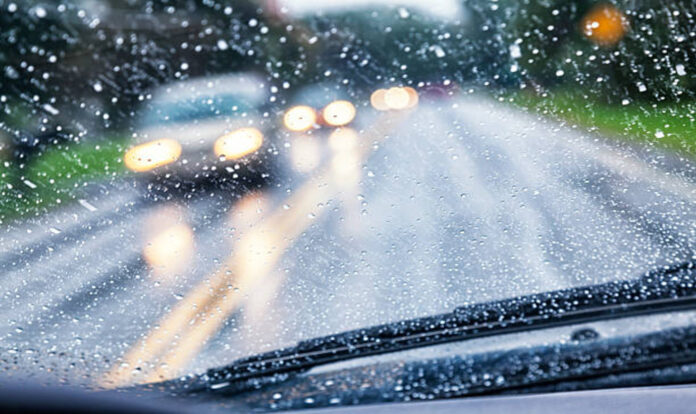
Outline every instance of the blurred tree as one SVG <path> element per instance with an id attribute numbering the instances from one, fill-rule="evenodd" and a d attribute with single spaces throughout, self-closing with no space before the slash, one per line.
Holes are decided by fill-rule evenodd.
<path id="1" fill-rule="evenodd" d="M 666 2 L 655 0 L 638 1 L 634 0 L 598 1 L 592 0 L 505 0 L 495 1 L 473 0 L 470 4 L 501 37 L 500 49 L 507 50 L 514 61 L 508 70 L 517 71 L 525 84 L 539 88 L 561 87 L 578 90 L 612 102 L 639 100 L 661 101 L 678 99 L 682 97 L 694 98 L 696 48 L 686 47 L 686 42 L 695 37 L 696 2 L 688 0 Z"/>
<path id="2" fill-rule="evenodd" d="M 144 1 L 122 0 L 86 1 L 75 0 L 48 5 L 32 0 L 16 3 L 0 0 L 0 26 L 4 28 L 0 36 L 0 106 L 0 127 L 11 134 L 16 144 L 42 144 L 54 142 L 57 131 L 73 140 L 79 140 L 84 136 L 95 138 L 103 136 L 105 128 L 125 129 L 131 125 L 137 106 L 147 102 L 148 92 L 153 86 L 177 79 L 243 70 L 265 71 L 272 80 L 295 72 L 292 63 L 303 59 L 301 40 L 289 33 L 285 23 L 272 13 L 264 13 L 264 5 L 251 0 L 229 2 L 205 0 L 154 0 Z"/>
<path id="3" fill-rule="evenodd" d="M 327 70 L 334 72 L 340 71 L 343 77 L 356 86 L 372 86 L 385 83 L 454 80 L 465 82 L 498 80 L 500 71 L 491 69 L 499 64 L 498 51 L 490 47 L 492 32 L 482 31 L 476 21 L 480 16 L 468 12 L 461 20 L 446 21 L 401 7 L 373 7 L 311 17 L 307 19 L 307 25 L 313 33 L 317 33 L 322 46 L 321 57 L 317 64 L 319 74 Z"/>

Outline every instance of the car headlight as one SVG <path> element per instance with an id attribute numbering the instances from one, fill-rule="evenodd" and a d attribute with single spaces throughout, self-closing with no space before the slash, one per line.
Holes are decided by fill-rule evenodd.
<path id="1" fill-rule="evenodd" d="M 341 126 L 346 125 L 354 119 L 356 114 L 356 108 L 351 102 L 344 100 L 337 100 L 326 105 L 322 112 L 322 116 L 327 125 L 333 126 Z"/>
<path id="2" fill-rule="evenodd" d="M 395 110 L 406 109 L 409 105 L 411 98 L 409 95 L 408 91 L 403 88 L 397 87 L 392 87 L 387 90 L 384 96 L 385 102 L 388 107 Z"/>
<path id="3" fill-rule="evenodd" d="M 136 172 L 145 172 L 161 166 L 169 164 L 175 161 L 180 157 L 182 150 L 181 145 L 176 141 L 172 139 L 161 139 L 138 145 L 128 150 L 124 156 L 124 162 L 127 168 Z"/>
<path id="4" fill-rule="evenodd" d="M 393 87 L 388 89 L 379 89 L 373 92 L 370 98 L 371 105 L 376 109 L 381 111 L 396 110 L 400 110 L 415 107 L 418 103 L 419 99 L 418 92 L 412 87 L 407 86 L 405 87 Z"/>
<path id="5" fill-rule="evenodd" d="M 418 104 L 419 98 L 417 91 L 413 88 L 407 86 L 403 88 L 407 93 L 409 96 L 409 102 L 407 106 L 407 108 L 412 108 L 416 106 Z"/>
<path id="6" fill-rule="evenodd" d="M 305 105 L 299 105 L 288 109 L 284 115 L 283 121 L 286 128 L 290 130 L 290 131 L 301 132 L 309 130 L 316 122 L 316 113 L 314 109 Z"/>
<path id="7" fill-rule="evenodd" d="M 376 109 L 380 111 L 386 111 L 390 109 L 390 108 L 387 104 L 385 99 L 386 89 L 378 89 L 372 93 L 370 99 L 371 105 Z"/>
<path id="8" fill-rule="evenodd" d="M 254 152 L 260 148 L 263 143 L 263 134 L 256 128 L 250 127 L 238 129 L 222 136 L 215 141 L 214 148 L 215 155 L 222 160 L 233 160 L 238 159 Z"/>

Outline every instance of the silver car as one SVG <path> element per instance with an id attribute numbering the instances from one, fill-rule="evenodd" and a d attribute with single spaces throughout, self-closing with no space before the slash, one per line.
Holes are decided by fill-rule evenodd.
<path id="1" fill-rule="evenodd" d="M 243 180 L 263 178 L 268 174 L 263 154 L 268 148 L 266 141 L 269 130 L 260 109 L 267 101 L 267 86 L 263 78 L 253 73 L 235 73 L 230 75 L 193 79 L 164 85 L 154 91 L 147 109 L 140 119 L 136 130 L 134 146 L 127 151 L 124 157 L 125 165 L 131 170 L 152 179 L 161 178 L 173 178 L 177 180 L 197 180 L 221 175 Z"/>

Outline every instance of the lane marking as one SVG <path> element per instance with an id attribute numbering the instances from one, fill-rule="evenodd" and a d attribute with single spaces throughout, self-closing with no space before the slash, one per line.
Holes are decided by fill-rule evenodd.
<path id="1" fill-rule="evenodd" d="M 157 381 L 171 377 L 183 368 L 229 317 L 244 304 L 246 294 L 267 281 L 268 275 L 291 244 L 314 221 L 309 216 L 317 204 L 334 196 L 338 182 L 330 173 L 328 167 L 301 187 L 284 203 L 293 206 L 289 211 L 280 207 L 238 241 L 235 251 L 221 268 L 197 286 L 154 327 L 151 332 L 124 356 L 123 363 L 113 369 L 106 377 L 102 385 L 109 387 L 130 384 L 135 380 L 132 370 L 138 366 L 145 376 L 136 379 L 145 382 Z M 643 161 L 605 144 L 594 147 L 584 137 L 571 143 L 561 140 L 569 149 L 597 161 L 627 177 L 659 184 L 666 190 L 687 197 L 691 201 L 696 201 L 696 186 L 670 173 L 661 173 Z M 512 123 L 504 123 L 509 128 L 521 124 L 526 128 L 530 125 L 537 125 L 538 120 L 528 121 L 515 112 L 498 109 L 499 119 L 508 118 Z M 385 136 L 387 131 L 379 130 L 389 124 L 380 118 L 369 132 L 377 136 L 372 139 L 377 142 Z M 481 110 L 480 106 L 461 102 L 464 107 L 471 106 L 471 114 Z M 363 158 L 369 156 L 371 149 L 363 153 Z M 497 111 L 487 111 L 488 117 Z M 575 136 L 577 131 L 566 129 Z M 157 366 L 144 367 L 144 363 Z M 379 122 L 386 124 L 380 128 Z"/>
<path id="2" fill-rule="evenodd" d="M 328 165 L 298 189 L 275 210 L 235 244 L 235 250 L 222 267 L 195 287 L 167 314 L 152 329 L 148 334 L 125 354 L 122 360 L 107 373 L 99 385 L 109 388 L 127 385 L 136 382 L 154 382 L 173 377 L 184 368 L 229 317 L 233 313 L 243 305 L 246 294 L 265 281 L 267 276 L 296 238 L 313 223 L 321 212 L 313 213 L 317 205 L 331 199 L 340 188 L 340 184 Z M 402 121 L 410 111 L 383 113 L 363 135 L 360 158 L 363 163 L 392 129 Z M 291 205 L 287 211 L 282 205 Z"/>

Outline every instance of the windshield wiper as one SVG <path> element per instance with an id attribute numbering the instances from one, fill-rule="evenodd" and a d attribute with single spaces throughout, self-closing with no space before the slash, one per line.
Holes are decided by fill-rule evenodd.
<path id="1" fill-rule="evenodd" d="M 261 384 L 274 378 L 302 372 L 320 365 L 368 356 L 400 351 L 444 343 L 595 321 L 648 314 L 696 309 L 696 266 L 692 261 L 680 265 L 659 269 L 632 280 L 612 282 L 583 287 L 565 289 L 460 307 L 449 313 L 374 326 L 299 342 L 296 346 L 269 352 L 238 360 L 227 366 L 215 368 L 187 383 L 183 392 L 194 392 L 232 387 L 241 390 Z"/>

